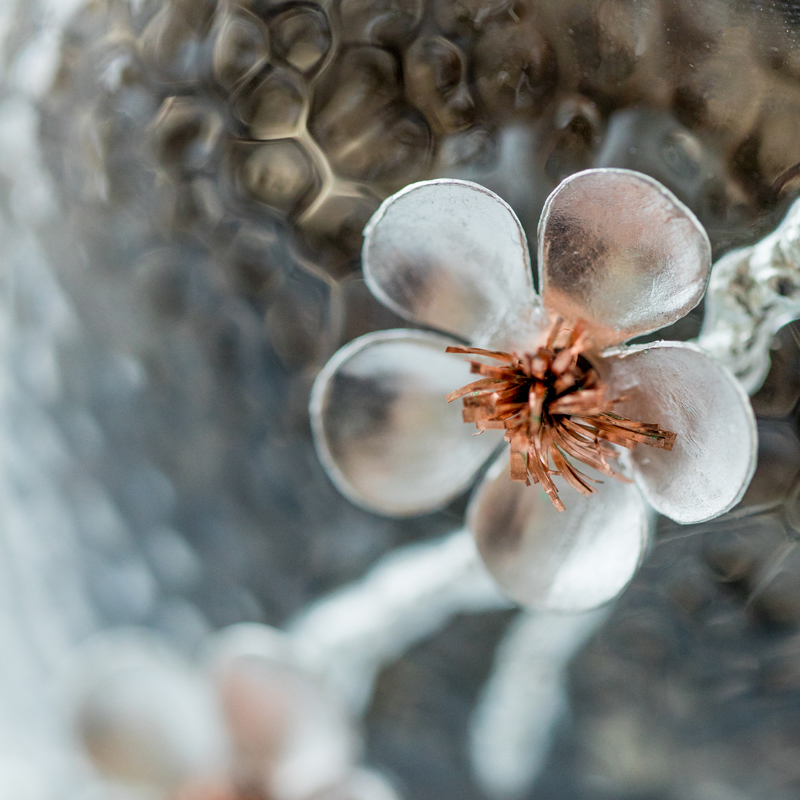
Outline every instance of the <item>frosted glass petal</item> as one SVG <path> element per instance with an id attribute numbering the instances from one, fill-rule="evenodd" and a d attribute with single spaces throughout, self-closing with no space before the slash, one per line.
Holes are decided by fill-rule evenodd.
<path id="1" fill-rule="evenodd" d="M 540 303 L 533 288 L 529 254 L 524 232 L 512 209 L 494 193 L 477 184 L 461 180 L 440 179 L 411 185 L 386 200 L 373 216 L 365 230 L 363 265 L 365 278 L 374 295 L 395 312 L 412 321 L 457 335 L 475 343 L 505 346 L 511 332 L 514 346 L 528 344 L 541 324 Z"/>
<path id="2" fill-rule="evenodd" d="M 202 674 L 187 663 L 158 636 L 143 629 L 118 629 L 97 634 L 76 652 L 70 676 L 72 722 L 79 739 L 96 767 L 106 776 L 150 791 L 153 797 L 170 795 L 185 782 L 223 772 L 227 758 L 227 736 L 210 684 Z"/>
<path id="3" fill-rule="evenodd" d="M 507 455 L 494 464 L 471 504 L 468 514 L 468 525 L 475 536 L 479 550 L 488 569 L 508 596 L 525 606 L 540 610 L 577 611 L 590 609 L 614 598 L 623 590 L 639 566 L 648 538 L 648 515 L 645 502 L 634 485 L 606 477 L 598 493 L 587 498 L 566 486 L 558 477 L 554 478 L 566 506 L 566 511 L 558 512 L 539 485 L 528 486 L 509 480 Z"/>
<path id="4" fill-rule="evenodd" d="M 358 747 L 357 737 L 341 703 L 312 675 L 305 672 L 294 657 L 288 637 L 280 631 L 258 624 L 234 625 L 211 639 L 208 649 L 211 674 L 219 694 L 222 710 L 231 736 L 233 771 L 244 785 L 254 787 L 256 795 L 281 800 L 305 800 L 328 787 L 343 782 L 355 764 Z"/>
<path id="5" fill-rule="evenodd" d="M 461 402 L 446 403 L 445 395 L 475 380 L 462 356 L 444 353 L 447 346 L 456 343 L 444 336 L 418 331 L 396 330 L 369 334 L 351 342 L 336 353 L 317 378 L 311 400 L 312 425 L 319 456 L 336 486 L 353 502 L 377 513 L 399 516 L 418 514 L 439 508 L 465 489 L 501 439 L 494 430 L 474 437 L 475 428 L 462 422 Z"/>
<path id="6" fill-rule="evenodd" d="M 540 289 L 546 309 L 570 320 L 583 318 L 589 323 L 600 346 L 615 344 L 671 324 L 689 312 L 702 298 L 709 277 L 711 254 L 707 235 L 693 213 L 662 185 L 644 174 L 622 169 L 596 169 L 577 173 L 561 183 L 546 201 L 539 226 Z"/>
<path id="7" fill-rule="evenodd" d="M 662 427 L 678 434 L 672 452 L 641 445 L 631 454 L 636 478 L 646 498 L 656 510 L 680 523 L 693 523 L 711 519 L 728 510 L 741 499 L 752 477 L 756 465 L 757 435 L 754 415 L 747 395 L 730 372 L 693 344 L 674 342 L 658 342 L 653 344 L 619 349 L 605 361 L 611 394 L 630 397 L 614 411 L 637 421 L 658 423 Z"/>

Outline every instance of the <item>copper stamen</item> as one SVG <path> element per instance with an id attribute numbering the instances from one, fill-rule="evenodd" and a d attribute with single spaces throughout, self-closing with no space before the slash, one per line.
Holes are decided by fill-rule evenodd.
<path id="1" fill-rule="evenodd" d="M 584 322 L 567 329 L 558 318 L 544 337 L 545 344 L 534 352 L 512 353 L 465 347 L 448 347 L 447 352 L 490 358 L 502 363 L 494 365 L 470 358 L 471 372 L 483 377 L 446 396 L 447 402 L 462 399 L 464 421 L 474 423 L 480 433 L 488 429 L 505 429 L 511 452 L 510 465 L 511 481 L 540 483 L 559 512 L 565 508 L 550 476 L 561 475 L 568 485 L 586 496 L 596 493 L 595 480 L 579 471 L 570 460 L 581 462 L 603 474 L 626 482 L 630 481 L 610 466 L 620 455 L 615 445 L 631 449 L 643 444 L 666 450 L 672 450 L 677 434 L 660 428 L 657 424 L 633 421 L 613 413 L 613 407 L 625 398 L 609 398 L 597 372 L 584 354 L 591 346 Z"/>

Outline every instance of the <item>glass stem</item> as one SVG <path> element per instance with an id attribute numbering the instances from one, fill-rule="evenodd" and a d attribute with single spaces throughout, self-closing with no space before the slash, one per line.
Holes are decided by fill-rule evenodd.
<path id="1" fill-rule="evenodd" d="M 704 323 L 697 344 L 730 368 L 751 395 L 763 384 L 770 367 L 770 349 L 774 336 L 780 327 L 800 317 L 800 199 L 791 206 L 780 227 L 755 245 L 729 252 L 714 264 L 706 297 Z"/>
<path id="2" fill-rule="evenodd" d="M 443 628 L 455 614 L 492 610 L 510 607 L 483 566 L 472 537 L 466 530 L 458 530 L 439 539 L 398 548 L 381 559 L 359 580 L 318 601 L 302 613 L 289 627 L 299 655 L 311 668 L 323 674 L 330 684 L 348 703 L 354 713 L 361 713 L 367 706 L 378 671 L 417 643 Z"/>

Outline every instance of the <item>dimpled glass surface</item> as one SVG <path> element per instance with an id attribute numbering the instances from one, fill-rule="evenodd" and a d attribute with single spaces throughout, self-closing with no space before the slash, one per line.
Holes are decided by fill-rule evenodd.
<path id="1" fill-rule="evenodd" d="M 561 179 L 593 166 L 635 169 L 660 180 L 706 228 L 715 257 L 759 239 L 775 227 L 799 188 L 786 172 L 800 161 L 800 17 L 794 4 L 675 0 L 528 2 L 426 0 L 317 3 L 158 0 L 76 3 L 10 3 L 2 19 L 4 58 L 0 122 L 3 391 L 0 605 L 0 797 L 97 797 L 100 791 L 83 788 L 87 769 L 63 766 L 60 670 L 75 646 L 93 631 L 135 625 L 156 633 L 186 653 L 197 653 L 211 632 L 245 620 L 283 626 L 315 599 L 354 581 L 394 547 L 448 533 L 464 523 L 464 497 L 435 513 L 397 521 L 356 507 L 334 486 L 316 457 L 307 404 L 315 378 L 337 348 L 363 334 L 402 326 L 405 320 L 371 298 L 360 271 L 361 230 L 386 197 L 422 179 L 447 178 L 479 182 L 510 203 L 532 243 L 544 201 Z M 800 514 L 798 420 L 800 357 L 792 327 L 776 337 L 772 370 L 754 401 L 762 436 L 755 478 L 737 507 L 711 522 L 681 527 L 660 517 L 640 571 L 572 660 L 562 680 L 571 713 L 561 716 L 534 782 L 520 791 L 529 800 L 764 800 L 793 800 L 800 792 L 796 707 L 800 699 Z M 457 615 L 444 630 L 401 654 L 381 671 L 365 719 L 365 763 L 388 774 L 408 800 L 477 800 L 486 797 L 467 758 L 470 718 L 513 610 Z M 700 306 L 664 335 L 685 341 L 699 334 Z M 444 312 L 429 326 L 447 328 Z"/>

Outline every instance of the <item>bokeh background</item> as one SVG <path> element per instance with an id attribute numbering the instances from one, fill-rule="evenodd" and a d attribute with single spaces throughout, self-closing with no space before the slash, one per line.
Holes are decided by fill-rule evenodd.
<path id="1" fill-rule="evenodd" d="M 716 257 L 769 233 L 800 190 L 794 169 L 800 161 L 800 5 L 794 0 L 288 0 L 50 0 L 3 0 L 0 117 L 2 420 L 0 507 L 0 795 L 11 800 L 82 797 L 82 776 L 65 754 L 59 671 L 74 646 L 92 632 L 116 626 L 146 626 L 191 657 L 210 632 L 244 620 L 282 626 L 316 598 L 359 577 L 390 548 L 451 532 L 462 523 L 464 500 L 427 517 L 398 522 L 364 513 L 338 495 L 315 458 L 306 405 L 315 373 L 341 344 L 368 331 L 405 325 L 370 296 L 358 271 L 362 228 L 383 197 L 412 182 L 441 175 L 474 179 L 502 195 L 519 215 L 532 240 L 543 201 L 563 176 L 593 166 L 624 166 L 651 174 L 671 189 L 706 225 Z M 538 800 L 786 800 L 800 796 L 800 444 L 797 434 L 800 373 L 798 331 L 790 324 L 775 339 L 771 375 L 754 400 L 761 439 L 758 472 L 741 506 L 711 524 L 682 528 L 663 521 L 646 565 L 568 669 L 570 712 L 560 722 L 542 773 L 527 795 Z M 466 745 L 469 719 L 513 611 L 458 616 L 446 629 L 383 670 L 365 720 L 365 761 L 386 773 L 406 800 L 477 800 L 485 796 L 473 779 Z M 676 325 L 670 336 L 687 340 L 699 332 L 702 307 Z"/>

